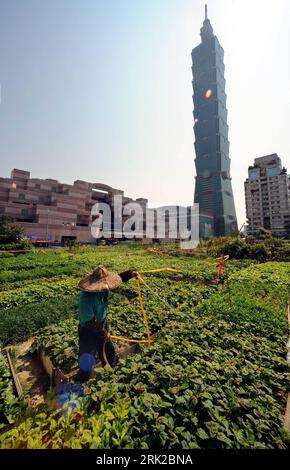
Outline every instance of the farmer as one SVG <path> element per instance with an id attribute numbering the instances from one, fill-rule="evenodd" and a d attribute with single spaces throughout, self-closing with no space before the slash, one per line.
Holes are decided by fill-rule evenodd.
<path id="1" fill-rule="evenodd" d="M 105 354 L 110 365 L 114 367 L 118 358 L 115 353 L 115 349 L 110 339 L 109 328 L 107 319 L 107 315 L 109 292 L 114 290 L 121 285 L 122 282 L 128 282 L 130 279 L 139 277 L 139 273 L 131 270 L 119 274 L 109 271 L 103 266 L 99 266 L 92 272 L 81 279 L 79 283 L 79 287 L 81 291 L 79 298 L 79 324 L 78 328 L 79 344 L 79 371 L 75 380 L 82 383 L 88 380 L 95 364 L 96 353 L 104 367 L 106 363 L 103 352 L 104 343 L 105 341 Z"/>

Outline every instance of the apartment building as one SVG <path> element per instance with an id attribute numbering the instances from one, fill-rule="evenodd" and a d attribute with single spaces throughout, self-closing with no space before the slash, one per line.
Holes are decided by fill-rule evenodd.
<path id="1" fill-rule="evenodd" d="M 247 233 L 255 235 L 261 227 L 271 231 L 273 235 L 285 237 L 290 235 L 290 177 L 282 166 L 281 160 L 276 153 L 267 156 L 256 158 L 253 165 L 248 168 L 248 177 L 245 183 L 246 213 L 247 215 Z"/>

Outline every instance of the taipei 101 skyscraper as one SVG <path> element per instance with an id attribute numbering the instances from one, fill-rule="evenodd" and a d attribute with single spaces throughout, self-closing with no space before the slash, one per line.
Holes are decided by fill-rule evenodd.
<path id="1" fill-rule="evenodd" d="M 198 203 L 202 222 L 202 214 L 210 214 L 213 218 L 213 236 L 220 236 L 236 234 L 238 229 L 230 172 L 230 166 L 227 115 L 224 70 L 225 69 L 223 61 L 224 52 L 217 38 L 214 34 L 213 29 L 207 15 L 207 5 L 205 11 L 205 19 L 201 31 L 201 42 L 192 52 L 193 91 L 194 115 L 195 149 L 196 157 L 195 161 L 196 171 L 196 180 L 194 202 Z"/>

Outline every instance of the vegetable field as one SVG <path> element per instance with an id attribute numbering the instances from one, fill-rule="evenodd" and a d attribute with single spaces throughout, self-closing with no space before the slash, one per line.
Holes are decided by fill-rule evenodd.
<path id="1" fill-rule="evenodd" d="M 11 379 L 11 375 L 9 369 L 8 364 L 6 359 L 2 353 L 0 353 L 0 430 L 4 425 L 4 423 L 11 423 L 25 410 L 25 405 L 23 401 L 18 399 L 13 391 L 13 387 Z"/>
<path id="2" fill-rule="evenodd" d="M 14 344 L 33 336 L 32 350 L 42 347 L 55 365 L 67 373 L 77 366 L 78 339 L 77 334 L 77 283 L 80 276 L 100 263 L 118 272 L 133 268 L 140 271 L 145 281 L 141 286 L 144 305 L 147 313 L 151 334 L 157 333 L 151 347 L 141 345 L 136 354 L 120 360 L 116 368 L 96 369 L 96 376 L 86 385 L 86 397 L 78 400 L 76 406 L 58 409 L 53 403 L 53 391 L 49 392 L 46 403 L 19 418 L 15 427 L 0 436 L 0 448 L 166 448 L 199 448 L 203 449 L 226 448 L 290 448 L 290 437 L 282 428 L 290 382 L 289 366 L 286 361 L 288 330 L 286 308 L 290 293 L 290 262 L 272 262 L 259 264 L 253 260 L 230 260 L 225 263 L 222 286 L 214 284 L 218 261 L 212 258 L 198 259 L 161 248 L 150 249 L 136 244 L 108 248 L 82 249 L 74 254 L 64 250 L 43 252 L 1 259 L 0 292 L 0 340 L 3 346 Z M 109 319 L 112 335 L 141 339 L 146 337 L 144 322 L 140 313 L 135 279 L 110 294 Z M 24 410 L 11 399 L 13 388 L 5 362 L 0 358 L 0 408 L 2 424 L 15 419 Z M 166 267 L 176 268 L 181 272 L 146 272 Z"/>

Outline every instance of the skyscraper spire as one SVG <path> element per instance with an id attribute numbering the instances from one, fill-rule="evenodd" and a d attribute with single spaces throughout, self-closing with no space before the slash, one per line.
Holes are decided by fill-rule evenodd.
<path id="1" fill-rule="evenodd" d="M 214 36 L 213 29 L 210 22 L 208 18 L 208 8 L 206 3 L 205 5 L 205 19 L 203 23 L 203 27 L 201 29 L 201 37 L 203 42 L 210 38 Z"/>

